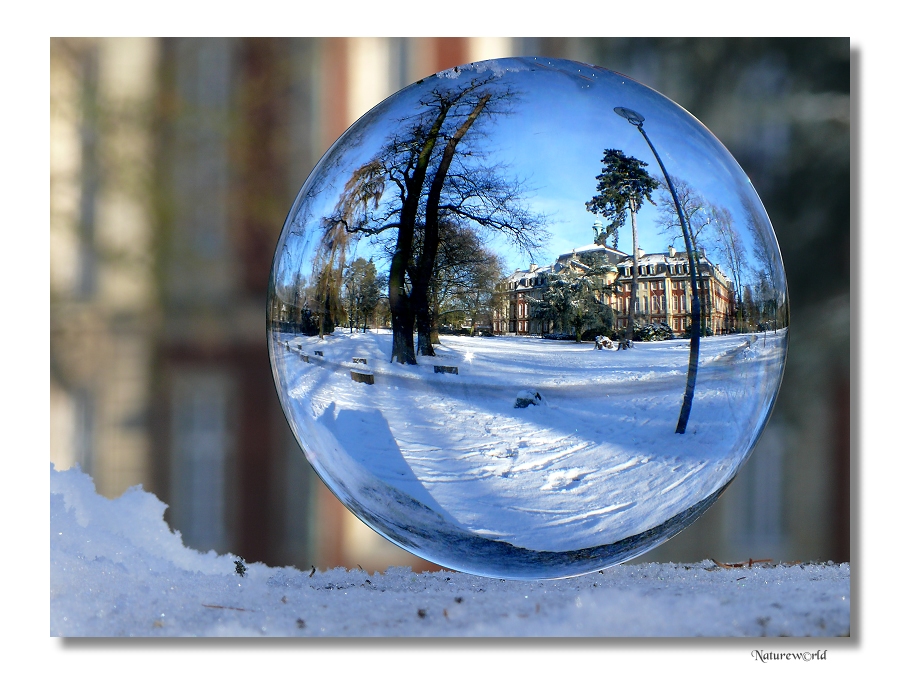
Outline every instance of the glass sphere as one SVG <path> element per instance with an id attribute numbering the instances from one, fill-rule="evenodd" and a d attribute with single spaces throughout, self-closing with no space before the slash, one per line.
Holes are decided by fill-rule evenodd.
<path id="1" fill-rule="evenodd" d="M 510 58 L 458 66 L 408 86 L 363 115 L 324 155 L 299 192 L 279 238 L 270 281 L 267 327 L 270 358 L 280 400 L 299 444 L 317 473 L 348 509 L 391 542 L 438 565 L 474 574 L 511 579 L 558 578 L 592 572 L 635 557 L 679 533 L 713 504 L 746 461 L 770 414 L 783 372 L 789 335 L 786 279 L 773 229 L 749 179 L 723 145 L 697 120 L 668 98 L 620 74 L 585 64 L 545 58 Z"/>

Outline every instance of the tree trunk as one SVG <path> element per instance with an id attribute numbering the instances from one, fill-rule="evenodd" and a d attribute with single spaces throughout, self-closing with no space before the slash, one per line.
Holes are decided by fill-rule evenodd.
<path id="1" fill-rule="evenodd" d="M 405 363 L 416 364 L 414 344 L 414 316 L 410 302 L 404 286 L 406 271 L 411 253 L 412 227 L 409 228 L 409 236 L 405 238 L 402 226 L 398 235 L 398 241 L 392 261 L 389 278 L 389 299 L 391 314 L 393 339 L 391 361 L 396 359 L 398 363 Z"/>
<path id="2" fill-rule="evenodd" d="M 632 229 L 633 244 L 632 263 L 633 263 L 629 313 L 626 329 L 625 339 L 629 341 L 633 340 L 636 316 L 637 304 L 638 278 L 638 235 L 636 221 L 635 203 L 633 199 L 629 200 Z"/>
<path id="3" fill-rule="evenodd" d="M 412 247 L 414 223 L 414 212 L 408 223 L 404 221 L 404 212 L 408 210 L 405 203 L 401 212 L 401 223 L 398 229 L 398 237 L 389 273 L 389 301 L 391 312 L 393 340 L 391 362 L 416 364 L 414 344 L 414 316 L 409 298 L 405 288 L 406 275 L 412 253 Z"/>
<path id="4" fill-rule="evenodd" d="M 416 364 L 414 338 L 415 310 L 405 287 L 407 274 L 413 255 L 413 240 L 418 207 L 427 174 L 428 165 L 440 131 L 449 110 L 446 106 L 438 114 L 427 134 L 418 155 L 411 175 L 406 181 L 407 195 L 402 205 L 399 221 L 396 247 L 392 259 L 389 275 L 389 302 L 391 310 L 393 339 L 391 361 L 397 359 L 398 363 Z"/>
<path id="5" fill-rule="evenodd" d="M 700 298 L 701 326 L 703 330 L 701 334 L 703 337 L 708 336 L 706 330 L 710 328 L 712 315 L 711 308 L 711 289 L 705 289 L 703 282 L 704 278 L 700 263 L 700 253 L 695 239 L 693 242 L 695 262 Z"/>
<path id="6" fill-rule="evenodd" d="M 436 345 L 441 344 L 439 334 L 439 327 L 438 323 L 440 318 L 438 296 L 435 284 L 432 284 L 431 313 L 431 323 L 430 340 L 432 345 Z"/>
<path id="7" fill-rule="evenodd" d="M 418 331 L 418 346 L 417 353 L 433 357 L 435 353 L 431 339 L 432 317 L 428 294 L 431 285 L 440 237 L 439 224 L 439 210 L 441 193 L 451 164 L 459 143 L 485 108 L 491 97 L 490 92 L 480 95 L 478 102 L 471 112 L 449 140 L 443 151 L 441 161 L 432 180 L 428 193 L 425 211 L 425 230 L 422 254 L 419 260 L 417 278 L 413 280 L 413 287 L 411 295 L 413 310 L 416 315 Z"/>
<path id="8" fill-rule="evenodd" d="M 417 347 L 416 352 L 418 355 L 435 356 L 434 341 L 432 340 L 434 323 L 433 313 L 429 303 L 427 301 L 424 306 L 418 307 L 415 312 L 417 335 Z"/>

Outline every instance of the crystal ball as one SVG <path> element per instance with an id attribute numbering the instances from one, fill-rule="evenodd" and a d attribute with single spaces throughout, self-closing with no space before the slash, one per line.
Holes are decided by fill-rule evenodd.
<path id="1" fill-rule="evenodd" d="M 789 336 L 786 278 L 773 228 L 747 175 L 712 133 L 673 101 L 628 77 L 599 67 L 549 58 L 508 58 L 463 65 L 425 78 L 393 94 L 356 121 L 323 156 L 300 190 L 283 226 L 272 266 L 267 307 L 268 348 L 278 396 L 297 441 L 317 474 L 350 511 L 389 541 L 437 565 L 478 575 L 513 579 L 559 578 L 593 572 L 638 556 L 683 530 L 715 502 L 746 462 L 768 419 L 781 381 Z"/>

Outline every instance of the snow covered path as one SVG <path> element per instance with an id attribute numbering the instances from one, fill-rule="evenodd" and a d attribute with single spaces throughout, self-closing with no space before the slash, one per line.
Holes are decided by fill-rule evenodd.
<path id="1" fill-rule="evenodd" d="M 283 334 L 275 335 L 274 358 L 298 435 L 324 480 L 338 495 L 353 495 L 365 511 L 381 508 L 361 495 L 395 489 L 462 531 L 535 551 L 566 551 L 613 543 L 646 531 L 679 514 L 726 485 L 743 462 L 752 441 L 759 431 L 780 378 L 786 331 L 776 336 L 739 335 L 703 339 L 697 389 L 687 434 L 673 433 L 684 391 L 689 344 L 684 340 L 642 344 L 624 352 L 597 351 L 592 345 L 523 338 L 443 337 L 436 357 L 420 358 L 417 367 L 390 362 L 391 335 L 371 333 L 331 335 L 324 340 Z M 535 388 L 543 396 L 544 405 L 513 408 L 518 390 Z M 350 371 L 373 375 L 374 386 L 351 381 Z M 458 374 L 435 373 L 432 365 L 457 367 Z M 412 510 L 400 518 L 416 522 Z"/>

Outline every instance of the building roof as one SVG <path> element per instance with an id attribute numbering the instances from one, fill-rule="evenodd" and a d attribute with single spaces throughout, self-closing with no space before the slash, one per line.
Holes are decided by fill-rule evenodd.
<path id="1" fill-rule="evenodd" d="M 560 254 L 552 264 L 543 266 L 533 266 L 528 270 L 516 270 L 506 279 L 510 280 L 528 277 L 550 272 L 557 271 L 566 265 L 568 265 L 571 258 L 591 253 L 604 253 L 612 256 L 616 258 L 624 257 L 629 255 L 621 251 L 602 245 L 592 244 L 585 246 L 575 248 L 568 252 Z"/>
<path id="2" fill-rule="evenodd" d="M 504 280 L 508 283 L 514 282 L 518 285 L 527 285 L 524 280 L 545 274 L 557 272 L 564 267 L 571 265 L 573 257 L 577 266 L 579 256 L 591 253 L 605 253 L 612 259 L 610 262 L 620 268 L 630 267 L 632 259 L 631 255 L 622 251 L 599 244 L 591 244 L 576 248 L 568 252 L 560 254 L 551 265 L 539 266 L 534 265 L 528 270 L 516 270 Z M 677 251 L 671 247 L 666 253 L 645 253 L 639 248 L 638 265 L 654 265 L 685 264 L 689 260 L 685 251 Z M 711 262 L 702 250 L 700 257 L 700 265 L 709 270 L 724 284 L 731 284 L 731 281 L 719 267 Z M 657 269 L 655 274 L 642 276 L 666 276 L 666 269 Z"/>
<path id="3" fill-rule="evenodd" d="M 689 261 L 685 251 L 676 251 L 671 247 L 668 253 L 652 253 L 648 254 L 642 253 L 638 259 L 638 266 L 652 265 L 656 266 L 672 264 L 685 264 Z M 718 265 L 713 263 L 706 256 L 705 251 L 701 249 L 699 263 L 702 268 L 709 271 L 722 283 L 727 285 L 732 283 L 730 279 Z M 618 267 L 631 267 L 631 256 L 618 263 Z M 661 270 L 657 268 L 654 274 L 646 274 L 643 276 L 664 276 L 666 273 L 665 269 Z"/>

